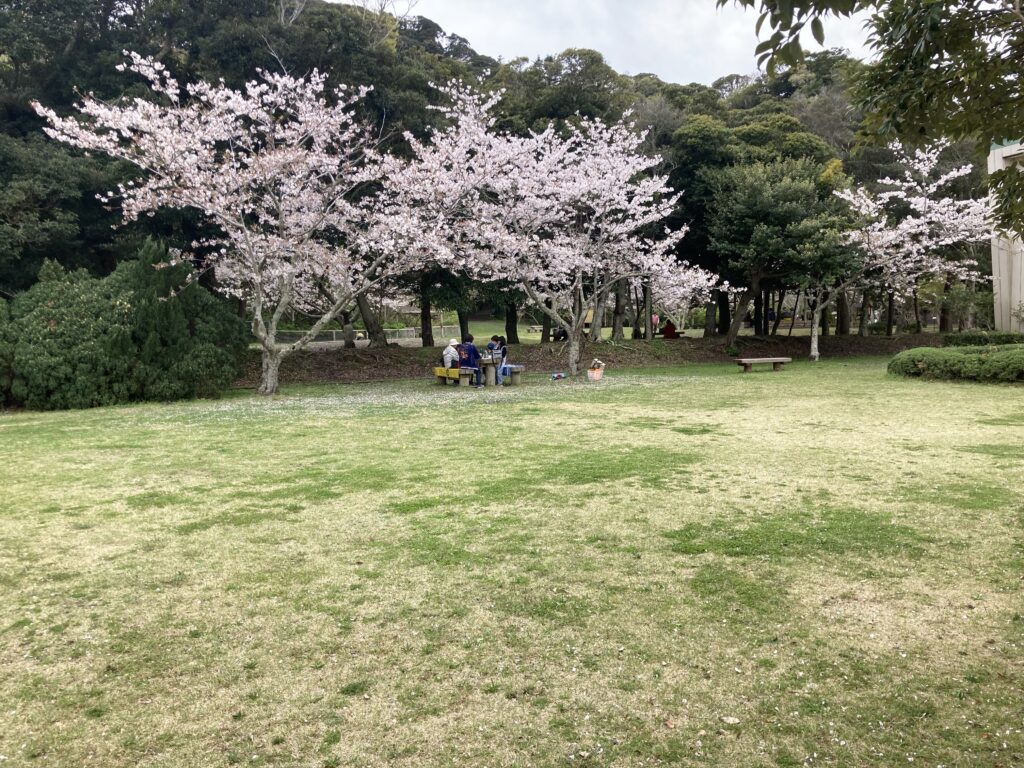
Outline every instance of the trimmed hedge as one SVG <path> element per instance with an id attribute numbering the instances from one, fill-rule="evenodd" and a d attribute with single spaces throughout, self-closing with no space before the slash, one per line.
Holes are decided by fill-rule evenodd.
<path id="1" fill-rule="evenodd" d="M 1024 381 L 1024 345 L 1010 345 L 1006 346 L 970 347 L 948 349 L 938 348 L 916 348 L 899 353 L 889 362 L 888 373 L 906 376 L 933 379 L 1011 382 Z"/>
<path id="2" fill-rule="evenodd" d="M 1024 344 L 1024 333 L 999 332 L 995 331 L 963 331 L 965 332 L 944 334 L 943 339 L 944 346 L 950 347 L 1003 345 Z"/>
<path id="3" fill-rule="evenodd" d="M 227 305 L 196 284 L 186 284 L 189 267 L 184 265 L 157 269 L 153 266 L 166 260 L 166 249 L 150 241 L 142 248 L 137 261 L 121 263 L 112 275 L 99 280 L 82 271 L 69 273 L 53 262 L 44 263 L 38 284 L 13 299 L 9 322 L 0 321 L 0 387 L 8 370 L 6 400 L 34 409 L 82 408 L 141 400 L 166 400 L 215 395 L 230 385 L 239 372 L 247 345 L 246 326 Z M 172 289 L 185 285 L 173 298 Z"/>

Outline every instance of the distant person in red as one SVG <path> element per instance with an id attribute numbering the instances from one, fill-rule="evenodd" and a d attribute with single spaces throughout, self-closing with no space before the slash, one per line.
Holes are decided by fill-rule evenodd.
<path id="1" fill-rule="evenodd" d="M 675 326 L 671 319 L 667 319 L 663 328 L 663 338 L 667 340 L 672 339 L 679 339 L 679 334 Z"/>

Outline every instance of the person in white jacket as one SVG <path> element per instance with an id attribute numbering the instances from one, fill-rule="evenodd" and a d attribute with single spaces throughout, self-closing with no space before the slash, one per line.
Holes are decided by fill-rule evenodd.
<path id="1" fill-rule="evenodd" d="M 459 360 L 458 343 L 457 339 L 451 339 L 448 345 L 444 350 L 442 356 L 443 364 L 446 369 L 450 369 L 459 367 Z"/>

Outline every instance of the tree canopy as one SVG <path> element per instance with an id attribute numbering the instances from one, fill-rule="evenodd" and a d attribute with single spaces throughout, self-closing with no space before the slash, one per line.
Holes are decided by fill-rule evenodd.
<path id="1" fill-rule="evenodd" d="M 794 0 L 734 0 L 742 6 L 759 9 L 758 32 L 768 27 L 765 38 L 757 47 L 760 62 L 768 64 L 771 70 L 798 65 L 805 56 L 799 37 L 808 26 L 819 43 L 825 42 L 823 20 L 830 16 L 848 17 L 859 12 L 868 13 L 869 42 L 875 54 L 871 63 L 859 69 L 855 82 L 856 103 L 864 112 L 864 134 L 922 144 L 944 138 L 973 140 L 986 149 L 990 143 L 1019 139 L 1024 132 L 1024 11 L 1018 0 Z M 1018 167 L 996 173 L 993 186 L 998 199 L 1001 224 L 1018 232 L 1024 232 L 1024 176 Z M 717 0 L 723 6 L 732 0 Z"/>

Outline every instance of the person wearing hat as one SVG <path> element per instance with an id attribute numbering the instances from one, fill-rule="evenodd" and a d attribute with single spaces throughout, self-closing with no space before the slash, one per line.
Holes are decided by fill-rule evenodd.
<path id="1" fill-rule="evenodd" d="M 449 342 L 448 346 L 443 350 L 442 359 L 443 366 L 447 369 L 458 368 L 460 367 L 459 359 L 458 340 L 453 338 Z"/>

